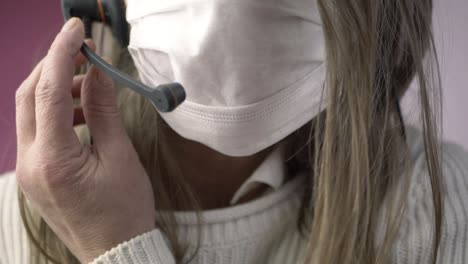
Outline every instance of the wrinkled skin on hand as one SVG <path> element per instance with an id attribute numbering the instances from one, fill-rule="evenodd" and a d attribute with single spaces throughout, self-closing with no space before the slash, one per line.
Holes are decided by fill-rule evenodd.
<path id="1" fill-rule="evenodd" d="M 54 41 L 47 55 L 36 67 L 31 74 L 21 85 L 16 93 L 17 137 L 18 150 L 16 171 L 17 181 L 32 207 L 39 212 L 46 222 L 79 260 L 83 263 L 87 263 L 119 244 L 155 228 L 155 216 L 153 192 L 149 179 L 126 132 L 122 123 L 116 101 L 113 81 L 96 68 L 92 68 L 86 75 L 74 76 L 75 68 L 85 63 L 86 59 L 79 51 L 84 39 L 84 26 L 78 18 L 69 20 Z M 72 125 L 86 121 L 93 139 L 93 145 L 82 145 L 79 141 Z M 81 97 L 81 108 L 74 109 L 73 97 Z M 92 46 L 92 42 L 86 41 Z"/>

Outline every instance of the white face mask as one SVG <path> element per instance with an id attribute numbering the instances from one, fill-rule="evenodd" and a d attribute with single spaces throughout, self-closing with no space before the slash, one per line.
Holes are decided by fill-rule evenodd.
<path id="1" fill-rule="evenodd" d="M 128 0 L 127 19 L 131 26 L 129 50 L 137 67 L 141 81 L 150 86 L 176 81 L 182 84 L 186 90 L 187 98 L 174 112 L 160 114 L 173 130 L 184 137 L 204 144 L 226 155 L 235 156 L 248 156 L 275 144 L 316 116 L 326 105 L 320 103 L 325 72 L 324 65 L 325 52 L 322 28 L 316 0 Z"/>

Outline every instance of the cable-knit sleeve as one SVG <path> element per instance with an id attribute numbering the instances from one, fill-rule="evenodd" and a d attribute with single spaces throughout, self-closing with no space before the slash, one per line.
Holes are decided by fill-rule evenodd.
<path id="1" fill-rule="evenodd" d="M 126 242 L 122 243 L 100 256 L 91 263 L 93 264 L 160 264 L 170 264 L 175 263 L 175 260 L 162 233 L 158 228 L 136 237 Z"/>
<path id="2" fill-rule="evenodd" d="M 441 239 L 437 263 L 452 264 L 468 264 L 468 152 L 461 146 L 451 143 L 443 143 L 442 152 L 442 167 L 444 175 L 445 187 L 443 191 L 444 207 L 444 215 Z M 433 239 L 433 214 L 432 191 L 423 148 L 421 142 L 419 150 L 416 150 L 415 161 L 415 168 L 409 194 L 407 211 L 400 227 L 399 239 L 396 244 L 395 263 L 402 264 L 431 263 Z"/>
<path id="3" fill-rule="evenodd" d="M 0 175 L 0 230 L 0 264 L 3 263 L 7 263 L 7 258 L 6 241 L 7 241 L 5 229 L 5 222 L 4 218 L 8 218 L 8 214 L 6 211 L 6 207 L 8 203 L 7 198 L 6 200 L 7 192 L 8 180 L 6 175 Z"/>
<path id="4" fill-rule="evenodd" d="M 14 170 L 0 175 L 0 263 L 2 264 L 31 263 L 30 256 L 30 247 L 25 229 L 23 226 L 19 209 L 18 196 L 16 180 Z"/>
<path id="5" fill-rule="evenodd" d="M 32 263 L 30 253 L 30 247 L 25 230 L 23 226 L 19 211 L 19 206 L 17 198 L 17 186 L 14 172 L 10 172 L 3 175 L 0 174 L 0 264 Z M 105 253 L 92 262 L 94 264 L 155 264 L 168 264 L 175 263 L 174 258 L 162 233 L 157 229 L 155 229 L 132 239 L 119 245 Z"/>

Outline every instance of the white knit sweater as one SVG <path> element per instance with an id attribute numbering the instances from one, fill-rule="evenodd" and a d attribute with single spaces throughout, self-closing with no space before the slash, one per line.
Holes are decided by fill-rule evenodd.
<path id="1" fill-rule="evenodd" d="M 200 249 L 191 264 L 245 264 L 270 263 L 274 264 L 299 263 L 305 251 L 306 240 L 299 235 L 295 225 L 299 205 L 303 176 L 299 175 L 286 183 L 278 190 L 247 203 L 216 210 L 203 211 L 202 241 Z M 408 138 L 411 146 L 415 169 L 408 198 L 408 206 L 400 228 L 399 236 L 392 252 L 393 262 L 399 264 L 429 263 L 432 239 L 431 216 L 432 208 L 430 184 L 425 163 L 421 133 L 413 128 L 408 128 Z M 445 206 L 445 219 L 442 230 L 442 238 L 439 263 L 450 264 L 468 264 L 468 152 L 458 145 L 445 142 L 443 146 L 443 166 L 446 183 Z M 14 172 L 0 178 L 0 264 L 21 264 L 32 263 L 29 256 L 30 248 L 21 220 L 18 208 L 17 193 Z M 159 230 L 155 229 L 121 244 L 96 259 L 92 264 L 139 264 L 156 263 L 167 264 L 174 263 L 174 258 L 164 236 Z M 193 245 L 195 237 L 195 218 L 192 212 L 179 212 L 176 216 L 179 222 L 183 241 L 189 245 Z"/>

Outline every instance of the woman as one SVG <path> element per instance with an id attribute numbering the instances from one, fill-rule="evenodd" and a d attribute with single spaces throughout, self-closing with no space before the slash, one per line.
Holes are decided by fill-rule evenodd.
<path id="1" fill-rule="evenodd" d="M 165 6 L 156 2 L 128 0 L 127 18 L 132 27 L 130 52 L 140 78 L 149 85 L 180 78 L 188 92 L 187 102 L 172 114 L 157 113 L 146 100 L 124 89 L 118 89 L 119 111 L 112 81 L 93 67 L 86 75 L 74 75 L 75 68 L 86 62 L 78 50 L 84 38 L 82 22 L 74 18 L 68 21 L 53 43 L 49 52 L 17 91 L 18 158 L 16 172 L 0 179 L 2 213 L 0 263 L 371 263 L 467 263 L 468 227 L 468 153 L 456 144 L 438 144 L 438 88 L 423 61 L 425 54 L 433 52 L 431 29 L 432 0 L 384 1 L 285 0 L 281 1 L 187 1 L 183 4 Z M 422 131 L 404 125 L 398 102 L 415 74 L 419 80 Z M 73 109 L 73 97 L 80 97 L 82 108 Z M 73 129 L 72 124 L 86 123 L 87 127 L 78 129 L 79 138 Z M 113 60 L 122 67 L 132 65 L 127 59 Z"/>

